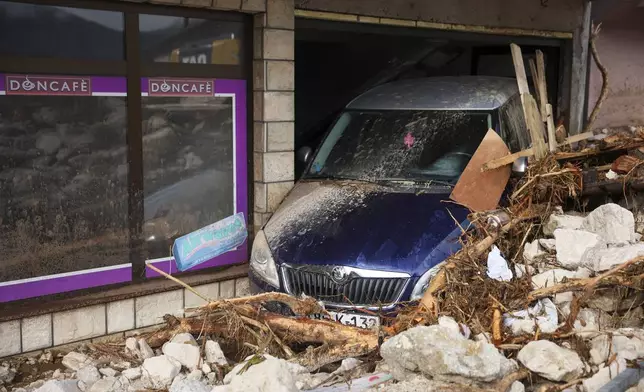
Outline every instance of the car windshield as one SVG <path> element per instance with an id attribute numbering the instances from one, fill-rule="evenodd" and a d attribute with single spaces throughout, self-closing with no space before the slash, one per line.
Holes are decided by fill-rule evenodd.
<path id="1" fill-rule="evenodd" d="M 463 111 L 432 110 L 428 111 L 355 111 L 345 111 L 339 118 L 327 136 L 304 178 L 331 178 L 352 179 L 368 181 L 405 180 L 439 181 L 453 183 L 457 181 L 488 130 L 492 127 L 490 113 Z"/>

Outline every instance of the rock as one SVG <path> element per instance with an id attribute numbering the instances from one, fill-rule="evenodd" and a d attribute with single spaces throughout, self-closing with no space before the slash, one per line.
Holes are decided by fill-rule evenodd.
<path id="1" fill-rule="evenodd" d="M 131 367 L 131 363 L 126 361 L 123 361 L 119 362 L 111 362 L 110 365 L 113 368 L 117 370 L 122 371 L 130 368 Z"/>
<path id="2" fill-rule="evenodd" d="M 55 133 L 45 133 L 38 136 L 36 143 L 36 148 L 43 151 L 45 154 L 50 155 L 56 152 L 61 146 L 62 142 L 58 134 L 54 132 Z"/>
<path id="3" fill-rule="evenodd" d="M 101 375 L 96 367 L 92 365 L 88 365 L 80 369 L 76 372 L 76 378 L 83 382 L 85 388 L 79 388 L 82 390 L 86 390 L 92 387 L 94 383 L 101 379 Z"/>
<path id="4" fill-rule="evenodd" d="M 208 365 L 209 364 L 204 362 L 202 365 L 201 369 L 204 375 L 206 375 L 212 372 L 212 370 L 210 366 Z"/>
<path id="5" fill-rule="evenodd" d="M 283 365 L 288 369 L 293 376 L 304 374 L 308 374 L 308 370 L 304 367 L 298 364 L 286 361 L 272 356 L 267 354 L 260 355 L 262 356 L 252 355 L 248 357 L 243 361 L 239 363 L 228 372 L 224 378 L 224 384 L 230 384 L 234 378 L 238 376 L 240 371 L 247 366 L 247 362 L 252 361 L 256 361 L 260 357 L 264 359 L 260 360 L 263 362 L 267 360 L 275 360 L 284 361 Z"/>
<path id="6" fill-rule="evenodd" d="M 118 379 L 111 377 L 99 380 L 92 385 L 88 392 L 118 392 L 123 390 L 123 386 Z"/>
<path id="7" fill-rule="evenodd" d="M 578 334 L 579 336 L 586 337 L 592 337 L 597 334 L 600 330 L 605 330 L 609 324 L 611 319 L 610 315 L 598 309 L 581 308 L 579 312 L 577 318 L 574 323 L 574 329 Z"/>
<path id="8" fill-rule="evenodd" d="M 57 379 L 64 378 L 62 373 L 60 369 L 57 369 L 53 372 L 52 377 L 53 379 Z"/>
<path id="9" fill-rule="evenodd" d="M 163 389 L 169 386 L 180 371 L 181 367 L 181 363 L 169 356 L 165 355 L 149 358 L 144 361 L 142 368 L 142 374 L 146 377 L 153 388 Z"/>
<path id="10" fill-rule="evenodd" d="M 135 380 L 140 378 L 142 374 L 141 368 L 139 367 L 134 367 L 136 368 L 131 368 L 123 370 L 121 374 L 130 380 Z"/>
<path id="11" fill-rule="evenodd" d="M 140 355 L 140 359 L 144 360 L 155 356 L 154 352 L 143 338 L 142 338 L 137 341 Z"/>
<path id="12" fill-rule="evenodd" d="M 199 346 L 198 345 L 192 334 L 188 333 L 180 333 L 176 335 L 170 340 L 170 341 L 174 343 L 186 344 L 190 344 L 195 346 Z"/>
<path id="13" fill-rule="evenodd" d="M 126 339 L 125 344 L 126 352 L 127 352 L 137 357 L 139 356 L 139 349 L 137 339 L 134 337 L 130 337 Z"/>
<path id="14" fill-rule="evenodd" d="M 99 369 L 99 372 L 103 375 L 109 377 L 115 377 L 119 375 L 120 373 L 112 368 L 106 367 L 107 368 L 103 368 Z"/>
<path id="15" fill-rule="evenodd" d="M 623 311 L 635 308 L 640 310 L 642 302 L 644 304 L 644 293 L 637 293 L 625 298 L 622 297 L 622 293 L 614 288 L 610 288 L 602 291 L 596 291 L 594 295 L 585 302 L 589 308 L 599 309 L 608 312 Z"/>
<path id="16" fill-rule="evenodd" d="M 218 381 L 218 377 L 216 373 L 214 372 L 210 372 L 212 373 L 207 374 L 206 378 L 208 379 L 208 384 L 213 385 L 217 383 Z"/>
<path id="17" fill-rule="evenodd" d="M 522 382 L 516 381 L 513 383 L 512 383 L 510 388 L 508 392 L 525 392 L 525 387 Z"/>
<path id="18" fill-rule="evenodd" d="M 62 381 L 56 380 L 47 381 L 43 386 L 34 391 L 37 392 L 81 392 L 77 385 L 77 381 L 73 380 Z"/>
<path id="19" fill-rule="evenodd" d="M 568 215 L 552 214 L 547 222 L 543 227 L 543 231 L 545 235 L 549 236 L 553 235 L 555 230 L 560 229 L 565 229 L 576 230 L 581 228 L 585 218 L 580 216 Z"/>
<path id="20" fill-rule="evenodd" d="M 196 380 L 185 379 L 187 380 L 181 380 L 178 382 L 173 382 L 170 388 L 169 387 L 169 392 L 210 392 L 211 388 L 206 385 L 206 384 Z M 247 392 L 251 392 L 250 390 Z"/>
<path id="21" fill-rule="evenodd" d="M 176 360 L 182 365 L 191 370 L 197 369 L 200 365 L 201 360 L 199 347 L 189 344 L 168 342 L 163 345 L 162 351 L 165 355 L 173 358 Z"/>
<path id="22" fill-rule="evenodd" d="M 531 264 L 536 261 L 537 261 L 548 254 L 541 248 L 538 240 L 536 240 L 525 244 L 523 254 L 523 258 L 526 264 Z"/>
<path id="23" fill-rule="evenodd" d="M 340 367 L 331 374 L 345 374 L 350 375 L 350 378 L 354 378 L 359 377 L 366 373 L 364 368 L 360 369 L 359 367 L 364 363 L 356 358 L 347 358 L 342 361 Z"/>
<path id="24" fill-rule="evenodd" d="M 577 353 L 571 350 L 563 348 L 550 341 L 544 340 L 530 342 L 519 351 L 517 358 L 525 367 L 543 377 L 552 381 L 571 381 L 579 377 L 583 373 L 584 365 Z"/>
<path id="25" fill-rule="evenodd" d="M 45 384 L 45 380 L 38 380 L 29 384 L 27 388 L 28 390 L 32 390 L 37 389 L 44 385 Z"/>
<path id="26" fill-rule="evenodd" d="M 556 240 L 554 239 L 539 239 L 539 245 L 546 251 L 550 253 L 555 253 L 556 251 Z"/>
<path id="27" fill-rule="evenodd" d="M 644 244 L 640 243 L 621 247 L 601 248 L 590 249 L 584 256 L 582 260 L 582 265 L 594 271 L 599 272 L 606 271 L 626 262 L 633 258 L 644 255 Z"/>
<path id="28" fill-rule="evenodd" d="M 584 386 L 586 392 L 597 392 L 614 378 L 620 373 L 627 369 L 627 365 L 626 361 L 622 358 L 618 356 L 610 365 L 599 370 L 596 374 L 582 382 L 583 388 Z"/>
<path id="29" fill-rule="evenodd" d="M 208 340 L 205 345 L 205 353 L 207 362 L 211 364 L 216 364 L 222 366 L 228 365 L 228 362 L 225 356 L 218 343 L 211 340 Z"/>
<path id="30" fill-rule="evenodd" d="M 516 263 L 515 266 L 515 275 L 518 279 L 528 274 L 531 276 L 535 274 L 537 270 L 533 267 L 532 266 L 518 263 Z"/>
<path id="31" fill-rule="evenodd" d="M 202 379 L 203 375 L 203 373 L 201 370 L 197 369 L 194 370 L 193 370 L 187 375 L 187 379 L 190 380 L 194 380 L 198 381 Z"/>
<path id="32" fill-rule="evenodd" d="M 639 358 L 644 358 L 644 330 L 632 328 L 621 328 L 614 332 L 612 340 L 612 348 L 611 352 L 616 354 L 627 360 L 633 360 Z"/>
<path id="33" fill-rule="evenodd" d="M 574 279 L 588 278 L 591 272 L 584 268 L 580 268 L 575 271 L 570 271 L 568 270 L 555 268 L 541 273 L 536 275 L 532 276 L 532 283 L 534 289 L 538 289 L 546 287 L 550 287 L 556 284 L 563 282 L 564 278 L 569 279 L 576 278 Z"/>
<path id="34" fill-rule="evenodd" d="M 634 309 L 633 309 L 626 313 L 626 314 L 622 319 L 620 327 L 627 328 L 644 328 L 644 306 L 640 306 Z"/>
<path id="35" fill-rule="evenodd" d="M 582 224 L 582 229 L 600 235 L 606 244 L 612 245 L 627 244 L 634 240 L 635 228 L 635 222 L 633 214 L 628 210 L 614 203 L 609 203 L 601 206 L 592 211 L 584 220 Z"/>
<path id="36" fill-rule="evenodd" d="M 309 373 L 296 376 L 296 385 L 298 389 L 303 390 L 309 390 L 319 386 L 327 380 L 328 380 L 331 375 L 327 373 L 320 372 L 320 373 L 311 374 Z"/>
<path id="37" fill-rule="evenodd" d="M 4 383 L 7 384 L 12 382 L 15 377 L 16 373 L 14 370 L 7 366 L 0 366 L 0 384 Z"/>
<path id="38" fill-rule="evenodd" d="M 556 259 L 564 268 L 571 269 L 575 269 L 582 265 L 582 261 L 584 254 L 592 249 L 605 249 L 605 244 L 600 236 L 591 232 L 581 230 L 557 229 L 554 233 L 556 244 Z"/>
<path id="39" fill-rule="evenodd" d="M 445 376 L 461 376 L 478 381 L 492 381 L 502 377 L 516 369 L 516 363 L 506 358 L 492 345 L 487 343 L 470 341 L 453 329 L 438 325 L 430 326 L 417 326 L 401 333 L 387 340 L 381 347 L 381 355 L 390 367 L 392 375 L 400 381 L 414 376 L 414 372 L 419 372 L 426 377 Z"/>
<path id="40" fill-rule="evenodd" d="M 274 357 L 267 356 L 265 360 L 257 364 L 251 366 L 242 374 L 234 374 L 231 378 L 225 377 L 229 380 L 228 389 L 232 392 L 265 392 L 300 392 L 296 385 L 294 376 L 288 362 Z"/>
<path id="41" fill-rule="evenodd" d="M 62 365 L 71 370 L 76 371 L 87 365 L 91 363 L 90 358 L 83 354 L 75 352 L 71 352 L 63 357 L 62 361 Z"/>
<path id="42" fill-rule="evenodd" d="M 40 356 L 38 362 L 43 363 L 51 363 L 53 360 L 53 354 L 50 352 L 52 351 L 46 351 Z"/>
<path id="43" fill-rule="evenodd" d="M 459 325 L 453 318 L 445 316 L 441 316 L 438 320 L 438 325 L 452 330 L 456 333 L 461 333 L 461 330 Z"/>
<path id="44" fill-rule="evenodd" d="M 590 342 L 590 348 L 589 352 L 590 356 L 590 363 L 596 365 L 604 363 L 608 358 L 611 347 L 611 340 L 605 333 L 594 338 Z"/>

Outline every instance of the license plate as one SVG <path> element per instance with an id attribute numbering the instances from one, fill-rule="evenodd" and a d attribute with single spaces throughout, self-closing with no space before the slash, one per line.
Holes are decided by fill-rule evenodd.
<path id="1" fill-rule="evenodd" d="M 313 314 L 309 316 L 310 318 L 320 320 L 324 319 L 338 322 L 342 324 L 356 327 L 366 329 L 370 329 L 379 326 L 380 322 L 379 317 L 360 314 L 350 313 L 340 313 L 336 312 L 328 311 L 328 316 L 324 314 Z"/>

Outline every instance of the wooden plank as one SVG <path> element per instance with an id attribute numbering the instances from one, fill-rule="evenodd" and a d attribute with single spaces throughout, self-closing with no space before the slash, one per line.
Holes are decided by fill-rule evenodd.
<path id="1" fill-rule="evenodd" d="M 596 135 L 591 131 L 575 135 L 568 137 L 565 141 L 558 145 L 558 147 L 564 146 L 567 145 L 581 141 L 586 140 Z"/>
<path id="2" fill-rule="evenodd" d="M 557 144 L 556 139 L 552 104 L 546 104 L 546 109 L 547 117 L 546 121 L 548 136 L 548 144 L 550 152 L 555 152 L 557 148 Z"/>
<path id="3" fill-rule="evenodd" d="M 517 82 L 520 94 L 530 94 L 524 62 L 521 49 L 518 45 L 511 43 L 511 49 Z"/>
<path id="4" fill-rule="evenodd" d="M 496 159 L 492 160 L 484 164 L 481 168 L 481 172 L 483 172 L 494 169 L 511 164 L 519 158 L 524 157 L 529 157 L 533 155 L 533 148 L 529 148 L 503 157 Z"/>
<path id="5" fill-rule="evenodd" d="M 534 151 L 534 155 L 536 159 L 541 159 L 546 156 L 547 149 L 545 143 L 544 136 L 546 132 L 536 101 L 530 94 L 521 94 L 521 100 L 523 105 L 526 123 L 532 140 L 532 147 Z"/>
<path id="6" fill-rule="evenodd" d="M 584 127 L 584 109 L 586 101 L 589 45 L 591 25 L 591 6 L 592 2 L 588 1 L 584 3 L 584 12 L 579 24 L 576 29 L 573 36 L 573 54 L 572 63 L 570 107 L 568 134 L 573 135 L 580 133 Z"/>
<path id="7" fill-rule="evenodd" d="M 547 120 L 547 114 L 546 105 L 548 104 L 547 85 L 546 81 L 545 64 L 543 53 L 541 50 L 536 50 L 536 63 L 538 76 L 538 80 L 539 86 L 537 92 L 539 98 L 541 114 L 543 121 L 546 122 Z"/>
<path id="8" fill-rule="evenodd" d="M 537 71 L 536 63 L 534 59 L 530 59 L 529 62 L 530 69 L 533 82 L 533 84 L 535 87 L 535 91 L 538 96 L 540 96 L 539 89 L 539 75 Z"/>

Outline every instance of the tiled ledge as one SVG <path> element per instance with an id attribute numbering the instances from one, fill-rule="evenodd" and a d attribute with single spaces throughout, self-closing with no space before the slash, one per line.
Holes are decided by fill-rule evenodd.
<path id="1" fill-rule="evenodd" d="M 78 342 L 114 337 L 118 338 L 129 331 L 157 325 L 163 322 L 162 318 L 166 313 L 184 317 L 184 309 L 201 305 L 206 302 L 182 288 L 153 294 L 145 295 L 68 310 L 17 319 L 0 323 L 0 358 Z M 237 297 L 249 294 L 249 282 L 247 277 L 239 277 L 192 287 L 201 294 L 213 300 Z"/>

